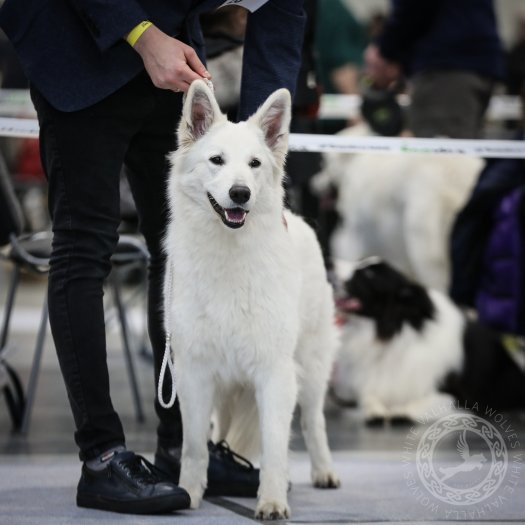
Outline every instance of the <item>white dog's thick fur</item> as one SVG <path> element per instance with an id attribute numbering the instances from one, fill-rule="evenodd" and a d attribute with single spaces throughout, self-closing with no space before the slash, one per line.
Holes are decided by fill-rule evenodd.
<path id="1" fill-rule="evenodd" d="M 323 403 L 337 345 L 332 292 L 326 278 L 322 257 L 314 232 L 298 217 L 283 210 L 283 166 L 287 150 L 291 100 L 287 90 L 277 90 L 248 121 L 234 124 L 222 115 L 211 91 L 202 81 L 195 81 L 188 91 L 178 132 L 179 148 L 173 155 L 169 186 L 169 223 L 165 245 L 172 277 L 173 294 L 166 293 L 165 308 L 171 321 L 166 327 L 172 334 L 184 433 L 180 483 L 190 494 L 193 508 L 199 506 L 206 484 L 208 453 L 206 444 L 212 410 L 219 409 L 219 435 L 225 438 L 232 424 L 243 425 L 248 436 L 254 424 L 253 414 L 258 414 L 261 431 L 261 471 L 256 516 L 263 519 L 282 518 L 290 515 L 287 500 L 288 470 L 288 446 L 291 420 L 296 401 L 300 405 L 303 432 L 312 463 L 312 482 L 319 487 L 337 486 L 339 482 L 334 472 L 325 429 Z M 232 187 L 248 189 L 248 200 L 242 204 L 232 200 Z M 241 401 L 232 410 L 232 405 L 239 396 L 241 388 Z"/>
<path id="2" fill-rule="evenodd" d="M 342 218 L 342 225 L 334 234 L 332 241 L 332 250 L 334 257 L 354 261 L 368 256 L 379 255 L 425 286 L 444 291 L 448 289 L 450 276 L 448 246 L 450 231 L 455 217 L 466 201 L 484 163 L 482 159 L 463 155 L 425 154 L 358 154 L 330 153 L 324 155 L 325 168 L 314 178 L 313 188 L 320 193 L 330 182 L 338 188 L 337 210 Z M 341 133 L 350 136 L 370 135 L 370 129 L 364 124 L 347 129 Z"/>

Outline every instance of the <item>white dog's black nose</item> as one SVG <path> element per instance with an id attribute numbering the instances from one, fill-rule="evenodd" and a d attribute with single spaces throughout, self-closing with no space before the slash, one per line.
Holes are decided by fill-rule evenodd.
<path id="1" fill-rule="evenodd" d="M 250 189 L 246 186 L 240 185 L 235 185 L 230 188 L 229 193 L 231 200 L 237 204 L 244 204 L 250 199 L 251 193 Z"/>

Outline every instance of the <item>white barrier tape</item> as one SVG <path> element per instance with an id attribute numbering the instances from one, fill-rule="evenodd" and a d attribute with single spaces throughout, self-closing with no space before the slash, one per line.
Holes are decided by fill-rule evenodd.
<path id="1" fill-rule="evenodd" d="M 445 154 L 459 154 L 491 158 L 525 158 L 525 141 L 503 140 L 476 140 L 436 138 L 432 139 L 405 137 L 359 137 L 336 135 L 290 134 L 289 151 L 310 152 L 382 153 L 422 153 Z M 37 138 L 39 129 L 37 120 L 30 119 L 0 118 L 0 136 L 27 138 Z"/>
<path id="2" fill-rule="evenodd" d="M 318 119 L 353 119 L 360 116 L 360 110 L 362 99 L 360 95 L 347 95 L 327 94 L 321 96 Z M 500 120 L 520 120 L 522 115 L 522 106 L 520 98 L 516 96 L 496 95 L 491 98 L 486 114 L 486 119 L 491 121 Z M 410 103 L 410 97 L 404 94 L 397 97 L 398 102 L 403 107 L 407 107 Z"/>
<path id="3" fill-rule="evenodd" d="M 290 151 L 317 152 L 376 153 L 421 153 L 444 154 L 459 154 L 491 158 L 525 158 L 525 141 L 503 140 L 487 140 L 434 138 L 430 139 L 407 137 L 359 137 L 335 135 L 291 134 L 290 139 Z"/>
<path id="4" fill-rule="evenodd" d="M 22 138 L 38 138 L 39 134 L 39 125 L 37 120 L 35 119 L 8 118 L 0 117 L 0 136 Z"/>

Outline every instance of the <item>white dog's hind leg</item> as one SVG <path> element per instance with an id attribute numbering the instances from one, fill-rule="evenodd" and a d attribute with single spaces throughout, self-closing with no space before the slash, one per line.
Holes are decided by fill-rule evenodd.
<path id="1" fill-rule="evenodd" d="M 183 442 L 181 464 L 181 472 L 179 485 L 185 489 L 191 496 L 191 508 L 197 508 L 200 504 L 207 482 L 207 470 L 209 458 L 207 443 L 215 388 L 212 376 L 204 368 L 192 363 L 190 367 L 185 368 L 189 373 L 183 373 L 179 374 L 178 386 L 179 398 L 183 423 Z"/>
<path id="2" fill-rule="evenodd" d="M 337 333 L 334 326 L 332 317 L 333 313 L 331 308 L 326 308 L 324 318 L 319 318 L 317 326 L 310 331 L 303 333 L 298 345 L 296 357 L 300 367 L 298 403 L 301 410 L 301 427 L 311 462 L 311 478 L 314 486 L 320 488 L 337 488 L 341 484 L 334 470 L 326 432 L 326 423 L 323 410 L 327 387 L 333 364 L 333 359 L 338 343 Z M 327 300 L 331 303 L 332 299 L 330 290 Z"/>
<path id="3" fill-rule="evenodd" d="M 340 486 L 340 480 L 334 471 L 326 431 L 326 424 L 323 409 L 326 390 L 326 382 L 312 374 L 306 374 L 300 389 L 298 401 L 301 409 L 301 427 L 311 461 L 311 478 L 314 486 L 320 488 L 336 488 Z"/>
<path id="4" fill-rule="evenodd" d="M 291 515 L 287 501 L 288 471 L 288 452 L 291 422 L 296 401 L 297 387 L 294 365 L 291 359 L 287 362 L 278 362 L 273 369 L 266 369 L 260 374 L 256 387 L 256 399 L 260 417 L 262 450 L 261 462 L 260 483 L 258 494 L 258 501 L 255 514 L 257 519 L 285 519 Z"/>
<path id="5" fill-rule="evenodd" d="M 231 448 L 240 455 L 253 462 L 258 462 L 261 454 L 261 434 L 259 422 L 259 416 L 253 388 L 247 387 L 237 389 L 235 395 L 230 397 L 230 418 L 227 433 L 224 438 Z"/>

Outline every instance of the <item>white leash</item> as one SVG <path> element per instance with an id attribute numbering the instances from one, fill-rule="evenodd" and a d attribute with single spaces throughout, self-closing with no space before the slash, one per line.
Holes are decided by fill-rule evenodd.
<path id="1" fill-rule="evenodd" d="M 177 395 L 176 386 L 176 377 L 174 355 L 171 345 L 171 315 L 172 293 L 172 270 L 169 258 L 167 258 L 166 265 L 166 296 L 164 312 L 166 331 L 166 338 L 163 358 L 158 381 L 157 395 L 160 406 L 165 409 L 171 408 L 174 404 Z M 171 395 L 168 402 L 164 402 L 163 392 L 162 388 L 164 383 L 167 368 L 169 368 L 172 381 Z"/>

